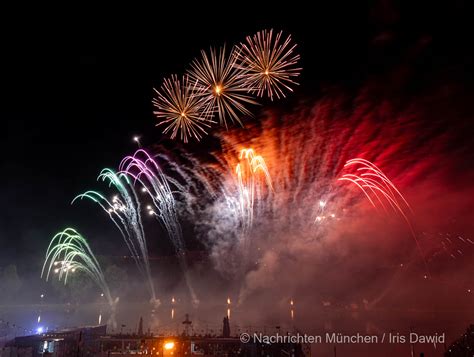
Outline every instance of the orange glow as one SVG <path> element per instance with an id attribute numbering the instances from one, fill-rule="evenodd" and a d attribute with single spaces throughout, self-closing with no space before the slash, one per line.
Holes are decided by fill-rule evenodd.
<path id="1" fill-rule="evenodd" d="M 172 341 L 169 341 L 167 342 L 163 345 L 165 350 L 169 350 L 174 349 L 175 345 L 176 344 Z"/>

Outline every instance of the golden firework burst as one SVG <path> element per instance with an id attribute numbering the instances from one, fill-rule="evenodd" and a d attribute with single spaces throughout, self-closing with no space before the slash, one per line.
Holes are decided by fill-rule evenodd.
<path id="1" fill-rule="evenodd" d="M 248 91 L 244 86 L 243 80 L 246 69 L 236 66 L 236 60 L 238 56 L 236 53 L 236 48 L 233 48 L 227 57 L 225 46 L 218 50 L 211 48 L 209 52 L 201 51 L 201 58 L 193 61 L 188 72 L 191 78 L 202 88 L 202 92 L 198 96 L 205 101 L 204 112 L 207 116 L 213 116 L 216 112 L 219 118 L 219 122 L 227 127 L 227 120 L 238 123 L 242 125 L 240 115 L 252 116 L 251 112 L 244 106 L 247 104 L 258 104 L 252 97 L 248 95 Z"/>
<path id="2" fill-rule="evenodd" d="M 256 35 L 246 37 L 246 43 L 241 43 L 238 51 L 235 52 L 237 56 L 236 66 L 245 71 L 241 75 L 243 82 L 243 86 L 261 98 L 265 93 L 272 100 L 275 95 L 278 99 L 286 96 L 284 92 L 293 91 L 292 86 L 298 84 L 294 79 L 299 76 L 301 69 L 297 66 L 301 56 L 293 52 L 297 45 L 296 45 L 289 36 L 284 39 L 281 31 L 274 36 L 273 29 L 260 31 Z"/>
<path id="3" fill-rule="evenodd" d="M 170 77 L 164 80 L 160 90 L 155 90 L 156 96 L 152 101 L 155 108 L 154 114 L 161 121 L 156 125 L 165 125 L 164 133 L 171 131 L 171 139 L 175 138 L 179 131 L 181 140 L 188 142 L 188 137 L 193 137 L 198 141 L 207 133 L 206 129 L 210 127 L 212 120 L 208 114 L 204 111 L 205 98 L 203 96 L 203 90 L 196 83 L 192 83 L 187 75 L 183 76 L 181 82 L 175 74 Z"/>

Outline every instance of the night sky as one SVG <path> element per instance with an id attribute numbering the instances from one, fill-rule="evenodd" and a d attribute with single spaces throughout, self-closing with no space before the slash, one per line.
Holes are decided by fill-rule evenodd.
<path id="1" fill-rule="evenodd" d="M 90 206 L 71 207 L 69 203 L 75 195 L 94 185 L 95 178 L 102 167 L 116 167 L 121 158 L 136 149 L 131 137 L 139 135 L 144 145 L 168 140 L 155 125 L 151 104 L 152 88 L 160 86 L 163 76 L 182 72 L 202 48 L 236 43 L 247 35 L 264 28 L 282 29 L 293 34 L 303 60 L 303 76 L 296 95 L 316 93 L 323 87 L 339 85 L 352 88 L 371 76 L 378 76 L 401 62 L 414 59 L 421 85 L 429 85 L 431 73 L 445 72 L 448 77 L 472 85 L 472 39 L 469 31 L 472 23 L 463 2 L 457 1 L 436 5 L 429 1 L 411 2 L 375 1 L 365 5 L 357 2 L 326 2 L 313 3 L 310 9 L 290 4 L 278 9 L 239 6 L 231 11 L 224 8 L 184 8 L 179 4 L 173 9 L 151 11 L 145 16 L 123 12 L 119 15 L 95 13 L 94 9 L 81 9 L 80 13 L 70 12 L 57 16 L 41 17 L 13 14 L 14 24 L 2 24 L 1 45 L 1 97 L 0 116 L 6 129 L 0 145 L 2 150 L 0 189 L 3 202 L 0 218 L 0 267 L 15 262 L 21 271 L 28 269 L 31 259 L 35 260 L 53 233 L 68 225 L 80 227 L 87 235 L 107 237 L 113 232 L 111 225 L 90 213 Z M 429 48 L 420 55 L 416 54 L 417 45 L 425 42 Z M 208 144 L 205 139 L 196 149 L 205 151 Z M 108 245 L 106 237 L 99 244 Z M 37 261 L 30 266 L 37 269 Z"/>
<path id="2" fill-rule="evenodd" d="M 265 210 L 251 230 L 251 245 L 241 250 L 240 222 L 226 205 L 226 194 L 205 197 L 199 207 L 200 192 L 187 192 L 191 198 L 180 216 L 188 251 L 189 270 L 180 266 L 173 246 L 156 220 L 146 214 L 144 223 L 157 297 L 165 302 L 160 313 L 167 316 L 166 303 L 177 297 L 180 316 L 190 311 L 220 324 L 229 295 L 238 322 L 261 326 L 288 321 L 288 303 L 295 298 L 298 328 L 310 332 L 351 328 L 356 331 L 409 330 L 413 324 L 432 332 L 448 331 L 450 342 L 462 332 L 472 314 L 474 236 L 473 232 L 474 126 L 474 22 L 469 1 L 408 1 L 378 0 L 366 2 L 319 1 L 303 6 L 290 1 L 282 5 L 256 6 L 223 2 L 221 6 L 185 6 L 181 1 L 138 14 L 126 8 L 100 13 L 97 8 L 52 9 L 46 17 L 34 11 L 2 14 L 10 21 L 0 21 L 0 120 L 6 128 L 1 139 L 0 290 L 0 318 L 34 328 L 40 291 L 45 292 L 53 309 L 44 319 L 53 326 L 91 323 L 99 296 L 93 284 L 83 287 L 81 277 L 67 288 L 40 280 L 39 272 L 50 237 L 67 227 L 75 227 L 88 239 L 105 270 L 111 266 L 117 268 L 111 290 L 120 299 L 119 322 L 132 326 L 142 312 L 150 327 L 162 326 L 150 309 L 144 281 L 138 274 L 126 248 L 117 230 L 104 213 L 90 201 L 71 205 L 73 197 L 90 189 L 109 192 L 96 178 L 103 167 L 117 168 L 123 156 L 136 152 L 135 135 L 144 147 L 166 153 L 176 165 L 192 172 L 190 181 L 216 180 L 218 189 L 231 187 L 232 179 L 228 169 L 235 164 L 237 150 L 250 145 L 264 157 L 278 190 L 266 193 L 262 206 Z M 258 31 L 271 28 L 291 34 L 301 58 L 302 72 L 295 92 L 280 101 L 259 100 L 262 106 L 252 108 L 256 118 L 244 119 L 245 127 L 226 130 L 218 125 L 201 142 L 186 144 L 170 139 L 156 124 L 151 99 L 165 77 L 183 74 L 202 49 L 236 44 Z M 416 209 L 411 222 L 377 216 L 358 189 L 335 184 L 348 158 L 363 157 L 378 163 Z M 322 200 L 338 214 L 334 226 L 315 225 L 314 209 Z M 202 302 L 198 310 L 188 302 L 192 284 Z M 19 278 L 2 279 L 4 268 L 15 264 Z M 192 174 L 202 164 L 210 176 Z M 415 248 L 417 233 L 424 249 Z M 77 310 L 69 311 L 69 301 L 75 301 Z"/>

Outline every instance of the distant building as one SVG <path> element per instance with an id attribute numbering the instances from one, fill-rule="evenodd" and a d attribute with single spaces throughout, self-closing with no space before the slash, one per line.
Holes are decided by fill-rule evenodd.
<path id="1" fill-rule="evenodd" d="M 212 357 L 210 356 L 227 357 L 253 357 L 268 356 L 277 357 L 281 356 L 300 357 L 306 357 L 310 356 L 310 347 L 299 344 L 270 344 L 250 342 L 243 345 L 239 338 L 233 337 L 228 338 L 220 337 L 196 336 L 164 336 L 140 338 L 133 336 L 104 336 L 100 338 L 100 353 L 96 357 L 106 357 L 115 355 L 126 356 L 135 356 L 139 354 L 162 356 L 201 356 Z"/>
<path id="2" fill-rule="evenodd" d="M 445 353 L 445 357 L 470 357 L 474 356 L 474 326 L 472 323 L 465 333 L 457 340 L 450 345 Z"/>
<path id="3" fill-rule="evenodd" d="M 63 330 L 56 332 L 50 332 L 34 335 L 17 337 L 7 343 L 0 353 L 0 357 L 28 357 L 49 356 L 53 357 L 72 356 L 94 356 L 99 350 L 98 338 L 106 334 L 106 326 L 85 327 Z"/>
<path id="4" fill-rule="evenodd" d="M 261 343 L 253 340 L 243 344 L 238 337 L 189 335 L 185 333 L 179 336 L 152 336 L 148 334 L 137 334 L 127 335 L 123 334 L 113 335 L 106 335 L 106 326 L 98 326 L 66 330 L 29 336 L 18 337 L 8 343 L 6 348 L 1 352 L 0 357 L 37 357 L 41 356 L 56 357 L 97 357 L 149 355 L 166 357 L 191 356 L 209 357 L 213 356 L 222 357 L 256 357 L 266 356 L 305 357 L 310 356 L 310 346 L 290 343 L 272 344 Z M 225 318 L 223 324 L 223 334 L 230 334 L 229 320 Z"/>

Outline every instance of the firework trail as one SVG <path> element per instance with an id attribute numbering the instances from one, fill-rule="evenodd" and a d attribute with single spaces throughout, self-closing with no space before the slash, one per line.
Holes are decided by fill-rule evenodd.
<path id="1" fill-rule="evenodd" d="M 167 176 L 162 170 L 154 158 L 149 155 L 145 150 L 141 149 L 136 151 L 134 155 L 125 157 L 121 162 L 119 167 L 120 171 L 133 178 L 134 181 L 140 183 L 144 192 L 147 193 L 152 200 L 154 209 L 150 207 L 149 214 L 156 217 L 166 230 L 174 247 L 179 261 L 184 273 L 186 282 L 190 292 L 193 304 L 198 305 L 198 300 L 189 279 L 187 265 L 185 258 L 185 249 L 181 227 L 178 218 L 175 199 L 174 195 L 184 195 L 183 186 L 177 181 Z"/>
<path id="2" fill-rule="evenodd" d="M 166 229 L 180 254 L 184 254 L 184 245 L 183 245 L 181 228 L 178 220 L 174 195 L 180 193 L 182 186 L 175 180 L 165 175 L 154 159 L 144 150 L 141 149 L 136 151 L 134 155 L 125 157 L 120 164 L 119 168 L 121 172 L 133 178 L 134 182 L 139 182 L 142 186 L 143 192 L 149 195 L 152 200 L 155 210 L 149 208 L 149 214 L 156 216 Z M 172 185 L 176 191 L 173 192 Z"/>
<path id="3" fill-rule="evenodd" d="M 156 109 L 154 113 L 157 118 L 162 120 L 156 125 L 165 125 L 164 134 L 171 130 L 172 132 L 171 138 L 174 139 L 180 132 L 180 139 L 187 143 L 190 136 L 199 141 L 203 135 L 207 135 L 207 130 L 213 122 L 206 114 L 204 109 L 205 101 L 205 87 L 197 87 L 197 81 L 193 84 L 189 83 L 189 76 L 184 75 L 181 82 L 175 74 L 169 78 L 165 79 L 159 91 L 155 89 L 156 95 L 152 102 Z"/>
<path id="4" fill-rule="evenodd" d="M 269 196 L 273 189 L 271 177 L 264 159 L 261 155 L 257 155 L 252 148 L 242 148 L 238 156 L 238 162 L 235 166 L 235 170 L 232 175 L 231 186 L 222 186 L 222 195 L 227 205 L 235 216 L 237 226 L 240 231 L 235 249 L 241 251 L 242 259 L 238 262 L 233 262 L 238 264 L 238 270 L 240 275 L 246 274 L 251 266 L 251 256 L 250 252 L 251 242 L 251 234 L 256 214 L 260 215 L 261 204 L 265 197 L 265 188 L 268 189 Z"/>
<path id="5" fill-rule="evenodd" d="M 412 213 L 411 207 L 400 192 L 392 182 L 376 165 L 369 161 L 361 158 L 355 158 L 347 161 L 343 168 L 355 167 L 356 173 L 344 174 L 337 180 L 351 182 L 357 186 L 364 194 L 374 208 L 377 208 L 377 201 L 382 207 L 387 214 L 387 207 L 386 202 L 395 211 L 400 214 L 406 223 L 416 244 L 417 249 L 423 260 L 427 273 L 429 274 L 428 266 L 413 226 L 408 214 Z"/>
<path id="6" fill-rule="evenodd" d="M 52 239 L 47 249 L 44 262 L 41 273 L 41 277 L 48 281 L 51 273 L 57 274 L 59 280 L 64 279 L 64 284 L 66 284 L 68 279 L 69 274 L 78 271 L 82 271 L 88 275 L 98 286 L 101 290 L 106 298 L 112 313 L 111 321 L 115 321 L 113 317 L 118 299 L 113 299 L 108 285 L 105 279 L 101 266 L 92 251 L 86 239 L 74 229 L 70 228 L 64 230 L 56 234 Z"/>
<path id="7" fill-rule="evenodd" d="M 261 31 L 252 36 L 247 36 L 246 43 L 241 43 L 237 52 L 236 50 L 237 60 L 236 66 L 244 71 L 240 76 L 243 80 L 243 84 L 250 92 L 262 97 L 265 93 L 272 101 L 275 95 L 279 99 L 286 96 L 285 92 L 293 90 L 291 86 L 299 84 L 293 79 L 299 76 L 301 69 L 297 67 L 300 56 L 294 52 L 296 45 L 292 41 L 290 35 L 285 39 L 282 38 L 282 32 L 277 33 L 274 37 L 273 29 Z"/>
<path id="8" fill-rule="evenodd" d="M 358 175 L 352 174 L 345 174 L 338 180 L 352 182 L 359 187 L 374 207 L 377 208 L 377 207 L 371 197 L 370 193 L 374 194 L 373 195 L 382 206 L 385 212 L 387 211 L 385 206 L 380 198 L 380 195 L 387 200 L 391 207 L 400 213 L 409 224 L 408 218 L 404 211 L 403 205 L 411 212 L 412 212 L 411 208 L 407 201 L 396 187 L 378 167 L 369 161 L 361 158 L 356 158 L 347 161 L 343 168 L 347 168 L 356 165 L 356 172 L 362 172 Z M 400 200 L 402 204 L 399 203 Z"/>
<path id="9" fill-rule="evenodd" d="M 272 179 L 264 158 L 253 149 L 241 147 L 235 150 L 231 150 L 223 156 L 209 155 L 212 163 L 206 164 L 187 152 L 171 152 L 158 155 L 168 163 L 168 168 L 185 184 L 184 209 L 191 221 L 196 225 L 196 230 L 207 229 L 209 225 L 213 226 L 212 231 L 217 228 L 220 232 L 215 238 L 228 237 L 227 252 L 231 253 L 235 250 L 248 251 L 251 244 L 250 240 L 252 228 L 256 217 L 260 218 L 260 214 L 264 207 L 264 203 L 273 191 Z M 230 258 L 228 266 L 242 274 L 247 268 L 244 260 L 235 261 Z M 203 240 L 204 245 L 209 243 Z"/>
<path id="10" fill-rule="evenodd" d="M 253 224 L 255 200 L 261 198 L 262 194 L 262 186 L 259 173 L 263 174 L 267 186 L 272 190 L 272 184 L 270 175 L 264 159 L 261 155 L 256 155 L 254 150 L 250 148 L 245 148 L 240 151 L 239 158 L 240 162 L 236 166 L 235 170 L 238 192 L 238 196 L 240 219 L 242 223 L 242 227 L 243 235 L 246 236 L 249 232 Z"/>
<path id="11" fill-rule="evenodd" d="M 197 93 L 201 99 L 205 101 L 203 113 L 206 118 L 217 113 L 219 118 L 219 122 L 227 128 L 227 121 L 236 122 L 243 125 L 239 115 L 252 116 L 251 112 L 244 106 L 247 104 L 258 104 L 248 93 L 243 81 L 245 70 L 236 66 L 237 54 L 237 50 L 234 46 L 228 55 L 224 46 L 218 50 L 211 48 L 209 53 L 201 50 L 201 58 L 194 60 L 188 73 L 193 82 L 197 83 L 199 87 L 203 88 L 204 93 Z"/>
<path id="12" fill-rule="evenodd" d="M 156 297 L 149 261 L 147 245 L 141 217 L 140 203 L 133 185 L 129 177 L 123 173 L 117 173 L 108 168 L 104 168 L 97 179 L 107 183 L 109 187 L 113 186 L 118 192 L 110 201 L 103 195 L 95 191 L 88 191 L 75 197 L 72 202 L 86 198 L 98 204 L 109 216 L 112 221 L 119 230 L 140 272 L 147 279 L 147 286 L 151 297 L 151 301 L 155 304 L 159 303 Z"/>

